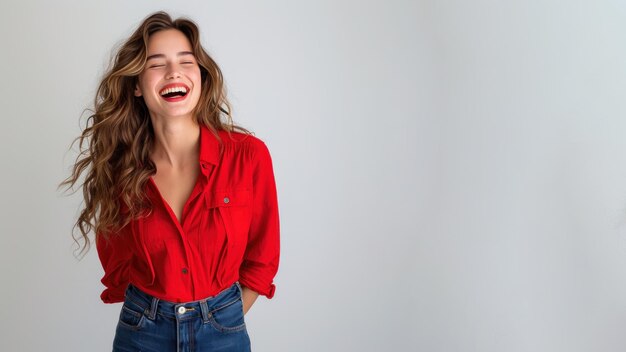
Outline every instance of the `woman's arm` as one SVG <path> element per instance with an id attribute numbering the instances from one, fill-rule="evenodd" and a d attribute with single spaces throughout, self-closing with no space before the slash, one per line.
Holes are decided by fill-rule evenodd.
<path id="1" fill-rule="evenodd" d="M 242 286 L 246 286 L 260 295 L 265 295 L 269 300 L 273 297 L 275 290 L 273 279 L 278 271 L 280 248 L 280 231 L 277 193 L 271 157 L 267 146 L 262 142 L 256 144 L 255 154 L 252 163 L 252 178 L 253 184 L 251 218 L 247 239 L 247 246 L 239 270 L 239 281 Z M 252 300 L 248 299 L 248 307 L 252 304 Z"/>
<path id="2" fill-rule="evenodd" d="M 104 303 L 115 303 L 124 301 L 125 291 L 129 282 L 129 270 L 132 253 L 130 245 L 130 224 L 124 227 L 117 233 L 109 233 L 109 239 L 105 240 L 102 233 L 96 234 L 96 245 L 99 258 L 104 271 L 104 275 L 101 280 L 106 288 L 100 295 L 101 299 Z"/>

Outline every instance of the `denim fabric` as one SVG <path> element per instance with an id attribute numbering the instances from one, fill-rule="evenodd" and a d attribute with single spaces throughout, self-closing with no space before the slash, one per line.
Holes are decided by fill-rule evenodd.
<path id="1" fill-rule="evenodd" d="M 162 300 L 147 294 L 130 283 L 127 287 L 113 343 L 113 352 L 128 352 L 132 351 L 151 352 L 251 351 L 251 346 L 244 319 L 241 284 L 237 281 L 215 296 L 209 297 L 202 300 L 182 303 L 176 303 Z"/>

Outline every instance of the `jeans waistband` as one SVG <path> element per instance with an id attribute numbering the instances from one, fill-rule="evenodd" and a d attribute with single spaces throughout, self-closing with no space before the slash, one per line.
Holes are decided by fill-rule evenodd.
<path id="1" fill-rule="evenodd" d="M 129 300 L 134 304 L 142 308 L 145 314 L 149 319 L 154 320 L 157 313 L 173 319 L 195 315 L 202 316 L 203 320 L 207 321 L 212 311 L 219 309 L 232 303 L 241 297 L 242 289 L 240 283 L 237 281 L 214 296 L 210 296 L 200 300 L 180 303 L 171 302 L 166 300 L 160 299 L 144 292 L 130 282 L 125 293 L 125 301 Z"/>

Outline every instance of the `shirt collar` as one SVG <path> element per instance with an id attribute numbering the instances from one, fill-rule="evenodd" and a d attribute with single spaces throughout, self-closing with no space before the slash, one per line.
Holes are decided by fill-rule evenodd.
<path id="1" fill-rule="evenodd" d="M 200 124 L 200 151 L 199 160 L 202 172 L 206 176 L 208 176 L 209 170 L 209 164 L 217 165 L 218 164 L 220 148 L 219 142 L 213 133 L 209 129 L 206 125 Z"/>

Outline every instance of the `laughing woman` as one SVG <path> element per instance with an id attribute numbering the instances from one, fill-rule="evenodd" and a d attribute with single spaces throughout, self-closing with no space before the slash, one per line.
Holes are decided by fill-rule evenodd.
<path id="1" fill-rule="evenodd" d="M 94 112 L 78 140 L 89 140 L 88 147 L 80 153 L 71 176 L 61 184 L 73 186 L 84 171 L 87 176 L 82 184 L 85 206 L 76 223 L 85 241 L 85 248 L 89 247 L 88 232 L 94 231 L 97 250 L 104 272 L 101 282 L 107 287 L 100 296 L 104 303 L 123 302 L 113 342 L 113 351 L 251 351 L 251 345 L 244 316 L 260 294 L 272 299 L 275 291 L 274 279 L 279 266 L 279 219 L 277 193 L 270 154 L 266 144 L 247 130 L 233 124 L 220 69 L 200 44 L 199 31 L 195 23 L 185 17 L 173 21 L 167 13 L 159 12 L 146 18 L 118 50 L 110 70 L 105 73 L 96 95 Z"/>

